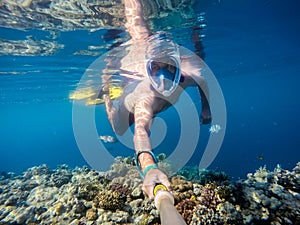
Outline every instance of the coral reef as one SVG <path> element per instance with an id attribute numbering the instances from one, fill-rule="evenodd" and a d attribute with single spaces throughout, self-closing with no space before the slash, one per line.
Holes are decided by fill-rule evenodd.
<path id="1" fill-rule="evenodd" d="M 193 199 L 186 199 L 180 202 L 176 205 L 176 208 L 181 215 L 183 217 L 187 224 L 190 224 L 192 220 L 194 210 L 197 204 L 197 202 Z"/>
<path id="2" fill-rule="evenodd" d="M 98 172 L 86 167 L 72 169 L 65 165 L 60 166 L 53 171 L 45 165 L 30 168 L 20 175 L 2 172 L 0 178 L 0 225 L 13 224 L 69 224 L 73 225 L 94 224 L 135 224 L 139 225 L 150 224 L 160 224 L 159 213 L 152 201 L 145 197 L 141 189 L 142 182 L 136 170 L 133 160 L 129 158 L 117 158 L 109 171 L 103 172 Z M 192 176 L 197 179 L 186 180 L 183 175 L 189 176 L 187 168 L 181 175 L 174 175 L 171 179 L 175 201 L 175 206 L 186 222 L 193 225 L 204 224 L 222 224 L 231 225 L 242 224 L 246 225 L 263 224 L 273 225 L 282 224 L 300 224 L 300 163 L 291 171 L 285 170 L 278 166 L 271 172 L 265 167 L 259 168 L 254 174 L 248 174 L 247 179 L 229 183 L 228 176 L 220 172 L 191 170 Z M 166 169 L 168 167 L 162 155 L 160 164 Z"/>
<path id="3" fill-rule="evenodd" d="M 266 167 L 260 168 L 253 174 L 247 174 L 247 180 L 236 182 L 235 186 L 234 195 L 236 204 L 239 204 L 243 213 L 244 224 L 300 224 L 300 197 L 299 192 L 300 184 L 299 180 L 300 176 L 299 172 L 300 170 L 300 163 L 291 171 L 283 170 L 279 165 L 272 172 L 268 171 Z"/>
<path id="4" fill-rule="evenodd" d="M 175 176 L 176 177 L 172 177 L 171 180 L 173 191 L 175 202 L 175 204 L 180 202 L 183 200 L 191 198 L 193 195 L 193 183 L 190 181 L 185 180 L 181 177 Z"/>
<path id="5" fill-rule="evenodd" d="M 175 174 L 183 177 L 187 180 L 189 180 L 193 182 L 199 183 L 203 185 L 207 184 L 208 183 L 215 183 L 220 185 L 225 183 L 229 183 L 229 176 L 222 171 L 210 170 L 204 169 L 199 171 L 198 167 L 192 166 L 185 166 Z"/>
<path id="6" fill-rule="evenodd" d="M 221 200 L 220 197 L 217 193 L 216 189 L 216 185 L 212 184 L 207 184 L 202 190 L 200 195 L 199 200 L 200 205 L 205 206 L 208 208 L 215 209 L 220 202 L 221 204 Z"/>
<path id="7" fill-rule="evenodd" d="M 124 196 L 122 196 L 119 192 L 110 190 L 107 191 L 105 190 L 101 191 L 100 191 L 96 197 L 95 196 L 94 203 L 96 208 L 100 207 L 101 208 L 108 210 L 116 211 L 117 209 L 121 209 L 123 206 L 125 202 Z"/>

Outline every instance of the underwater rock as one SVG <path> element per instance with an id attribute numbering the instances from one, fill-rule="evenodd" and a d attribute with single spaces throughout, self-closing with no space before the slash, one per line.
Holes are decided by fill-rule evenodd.
<path id="1" fill-rule="evenodd" d="M 139 186 L 142 182 L 142 180 L 135 166 L 132 162 L 133 161 L 126 158 L 117 157 L 115 160 L 114 164 L 112 165 L 110 170 L 102 174 L 105 179 L 110 180 L 112 184 L 120 184 L 125 188 L 132 190 Z"/>
<path id="2" fill-rule="evenodd" d="M 55 214 L 56 215 L 61 215 L 65 210 L 65 209 L 64 205 L 60 202 L 55 206 L 55 212 L 54 210 Z"/>
<path id="3" fill-rule="evenodd" d="M 284 170 L 278 165 L 274 170 L 274 178 L 277 182 L 279 184 L 290 189 L 291 190 L 295 192 L 300 192 L 300 164 L 298 161 L 297 165 L 292 171 Z"/>
<path id="4" fill-rule="evenodd" d="M 182 168 L 178 171 L 177 171 L 175 175 L 182 176 L 184 179 L 192 181 L 200 179 L 199 178 L 199 172 L 198 167 L 192 166 L 186 166 Z"/>
<path id="5" fill-rule="evenodd" d="M 113 180 L 115 178 L 122 177 L 124 178 L 129 172 L 132 176 L 132 178 L 136 178 L 135 177 L 139 178 L 139 175 L 137 171 L 136 170 L 135 166 L 134 166 L 126 160 L 120 157 L 117 157 L 112 165 L 110 170 L 104 173 L 105 178 L 109 180 Z M 123 182 L 118 182 L 121 183 Z"/>

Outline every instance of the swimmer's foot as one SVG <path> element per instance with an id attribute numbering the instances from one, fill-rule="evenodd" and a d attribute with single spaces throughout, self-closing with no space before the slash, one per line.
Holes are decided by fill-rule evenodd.
<path id="1" fill-rule="evenodd" d="M 206 108 L 202 109 L 200 120 L 200 123 L 203 124 L 210 124 L 212 120 L 210 108 Z"/>

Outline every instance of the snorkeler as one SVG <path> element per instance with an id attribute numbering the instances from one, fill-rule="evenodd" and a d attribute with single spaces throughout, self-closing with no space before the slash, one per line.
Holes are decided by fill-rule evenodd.
<path id="1" fill-rule="evenodd" d="M 108 94 L 104 94 L 105 104 L 108 118 L 115 133 L 121 135 L 127 130 L 130 125 L 134 124 L 134 144 L 137 167 L 143 179 L 143 191 L 150 199 L 154 199 L 153 190 L 156 184 L 160 183 L 166 186 L 167 190 L 171 192 L 171 185 L 167 177 L 157 166 L 157 161 L 152 149 L 149 133 L 153 118 L 158 113 L 166 109 L 177 101 L 178 97 L 185 88 L 189 86 L 197 86 L 200 93 L 202 106 L 201 119 L 201 124 L 207 124 L 211 122 L 211 113 L 208 98 L 208 88 L 204 79 L 201 75 L 199 61 L 197 56 L 183 52 L 178 47 L 169 37 L 167 33 L 161 32 L 152 34 L 143 16 L 142 7 L 140 0 L 125 0 L 125 13 L 127 21 L 126 28 L 132 39 L 127 44 L 132 44 L 131 48 L 120 62 L 120 75 L 129 78 L 134 77 L 128 85 L 124 86 L 122 96 L 115 102 L 110 98 Z M 136 63 L 140 57 L 147 58 L 143 63 Z M 107 60 L 108 65 L 117 63 Z M 164 47 L 167 51 L 160 51 Z M 104 75 L 102 79 L 106 79 Z"/>

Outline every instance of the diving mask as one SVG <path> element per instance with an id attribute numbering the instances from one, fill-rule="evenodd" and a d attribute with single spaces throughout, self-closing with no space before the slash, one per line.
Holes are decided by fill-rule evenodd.
<path id="1" fill-rule="evenodd" d="M 178 85 L 181 77 L 180 66 L 179 50 L 177 45 L 169 39 L 167 33 L 161 32 L 150 37 L 148 41 L 149 41 L 146 56 L 147 64 L 146 62 L 147 72 L 148 76 L 151 82 L 152 87 L 159 93 L 167 97 L 171 95 L 174 92 Z"/>

